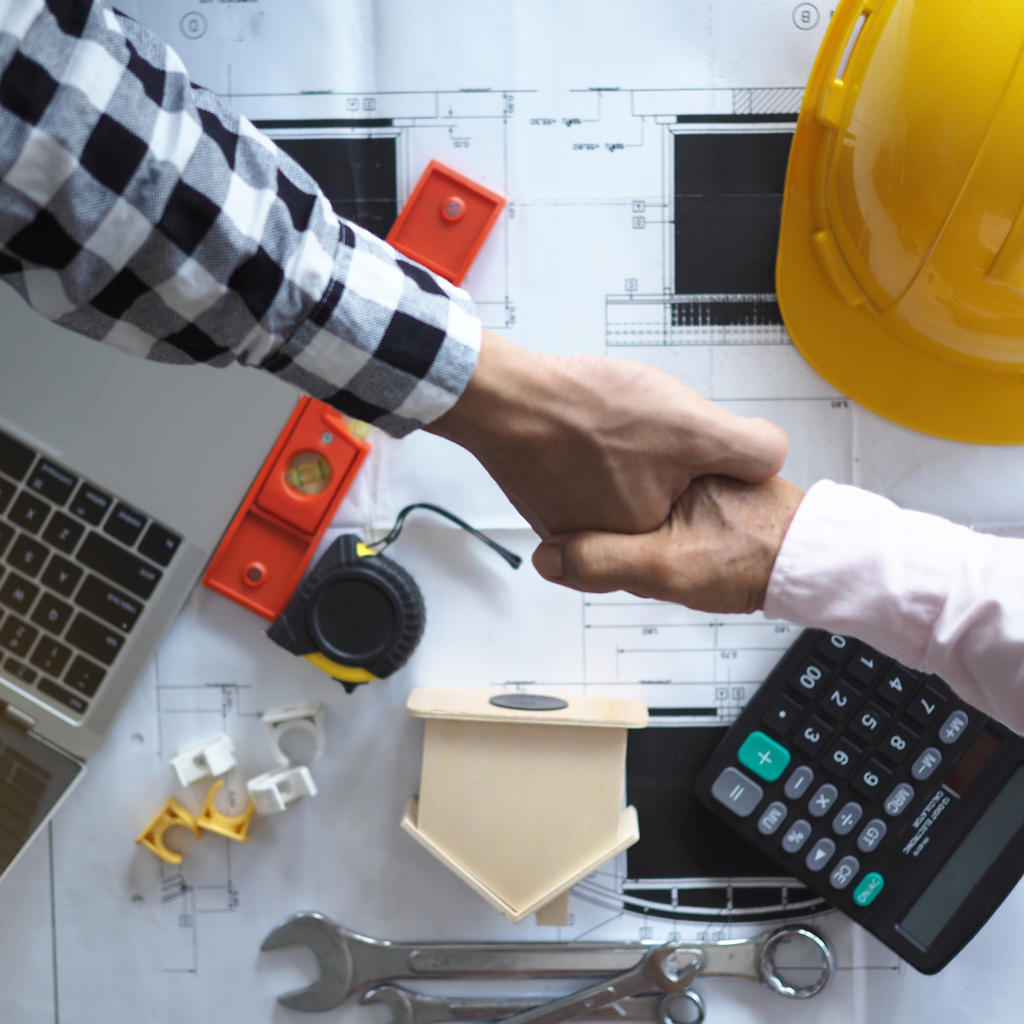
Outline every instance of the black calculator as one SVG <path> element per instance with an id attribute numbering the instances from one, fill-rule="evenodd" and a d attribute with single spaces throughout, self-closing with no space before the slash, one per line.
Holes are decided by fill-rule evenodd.
<path id="1" fill-rule="evenodd" d="M 802 633 L 735 722 L 696 781 L 697 799 L 748 841 L 926 975 L 940 971 L 976 933 L 1024 875 L 1024 739 L 958 698 L 940 677 L 916 673 L 852 638 L 809 629 Z"/>

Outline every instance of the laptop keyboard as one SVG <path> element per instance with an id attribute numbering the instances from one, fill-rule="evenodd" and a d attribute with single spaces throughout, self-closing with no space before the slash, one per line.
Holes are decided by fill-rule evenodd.
<path id="1" fill-rule="evenodd" d="M 142 513 L 0 431 L 0 663 L 4 676 L 76 717 L 83 715 L 112 666 L 182 542 L 180 537 Z"/>

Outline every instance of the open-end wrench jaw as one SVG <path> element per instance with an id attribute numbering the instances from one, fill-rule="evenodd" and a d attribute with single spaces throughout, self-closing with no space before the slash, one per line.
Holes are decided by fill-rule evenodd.
<path id="1" fill-rule="evenodd" d="M 367 990 L 360 996 L 360 1004 L 364 1005 L 376 1003 L 383 1003 L 391 1010 L 391 1024 L 414 1024 L 416 1015 L 413 1000 L 413 993 L 399 986 L 384 984 Z"/>
<path id="2" fill-rule="evenodd" d="M 326 1011 L 339 1006 L 350 992 L 353 967 L 350 953 L 339 926 L 325 915 L 315 912 L 299 912 L 291 916 L 269 933 L 261 945 L 261 951 L 270 951 L 293 945 L 304 945 L 315 954 L 320 972 L 319 980 L 308 987 L 279 996 L 277 1001 L 287 1008 L 310 1012 Z"/>

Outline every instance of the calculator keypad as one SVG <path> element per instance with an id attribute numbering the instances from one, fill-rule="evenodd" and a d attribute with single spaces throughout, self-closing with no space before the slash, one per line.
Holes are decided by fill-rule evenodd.
<path id="1" fill-rule="evenodd" d="M 913 787 L 906 783 L 899 783 L 892 791 L 886 799 L 884 805 L 885 813 L 891 817 L 896 817 L 903 813 L 913 800 L 915 793 Z"/>
<path id="2" fill-rule="evenodd" d="M 786 853 L 793 854 L 800 850 L 811 834 L 812 830 L 811 824 L 806 819 L 799 819 L 786 832 L 781 843 L 781 847 Z"/>
<path id="3" fill-rule="evenodd" d="M 821 751 L 834 730 L 817 716 L 813 716 L 798 729 L 793 741 L 795 746 L 808 755 L 813 757 Z"/>
<path id="4" fill-rule="evenodd" d="M 845 836 L 851 832 L 863 816 L 863 808 L 859 802 L 851 801 L 844 805 L 833 820 L 832 829 L 836 834 Z"/>
<path id="5" fill-rule="evenodd" d="M 775 833 L 788 815 L 788 809 L 785 804 L 780 801 L 775 801 L 768 805 L 758 821 L 758 831 L 763 835 L 771 835 Z"/>
<path id="6" fill-rule="evenodd" d="M 823 817 L 830 809 L 838 798 L 838 790 L 833 784 L 822 784 L 808 803 L 808 812 L 815 818 Z"/>
<path id="7" fill-rule="evenodd" d="M 858 836 L 856 847 L 864 853 L 872 852 L 887 834 L 887 825 L 881 819 L 872 818 Z"/>
<path id="8" fill-rule="evenodd" d="M 961 710 L 957 710 L 951 714 L 944 724 L 939 730 L 939 738 L 941 742 L 948 745 L 954 743 L 969 724 L 969 718 L 967 714 Z"/>
<path id="9" fill-rule="evenodd" d="M 907 711 L 908 717 L 922 727 L 926 727 L 941 716 L 943 708 L 946 702 L 945 698 L 930 686 L 926 686 L 911 702 Z"/>
<path id="10" fill-rule="evenodd" d="M 875 739 L 885 727 L 889 720 L 889 715 L 872 701 L 868 701 L 853 718 L 849 727 L 850 732 L 868 744 Z"/>
<path id="11" fill-rule="evenodd" d="M 803 795 L 809 788 L 815 777 L 812 768 L 805 766 L 801 766 L 794 770 L 787 781 L 785 787 L 784 792 L 787 797 L 791 799 L 796 799 Z"/>
<path id="12" fill-rule="evenodd" d="M 842 858 L 830 875 L 829 882 L 834 889 L 845 889 L 860 870 L 860 860 L 851 855 Z"/>
<path id="13" fill-rule="evenodd" d="M 728 768 L 717 779 L 712 788 L 713 797 L 740 817 L 748 817 L 760 802 L 764 794 L 763 789 L 736 769 Z"/>
<path id="14" fill-rule="evenodd" d="M 859 761 L 862 749 L 844 737 L 840 737 L 833 745 L 824 759 L 823 766 L 830 774 L 839 779 L 845 779 L 852 768 L 853 764 Z"/>
<path id="15" fill-rule="evenodd" d="M 895 666 L 886 673 L 875 691 L 891 707 L 898 708 L 903 705 L 910 692 L 916 688 L 917 677 L 901 666 Z"/>
<path id="16" fill-rule="evenodd" d="M 831 675 L 830 671 L 814 658 L 808 658 L 792 677 L 790 684 L 793 690 L 807 698 L 812 698 L 822 690 Z"/>
<path id="17" fill-rule="evenodd" d="M 891 777 L 891 771 L 885 767 L 878 761 L 873 758 L 856 773 L 851 784 L 854 790 L 869 799 L 873 799 L 885 790 L 886 784 Z"/>
<path id="18" fill-rule="evenodd" d="M 784 738 L 789 734 L 803 710 L 802 706 L 797 701 L 785 694 L 780 694 L 762 720 L 763 724 L 779 736 Z"/>
<path id="19" fill-rule="evenodd" d="M 918 781 L 923 781 L 929 777 L 938 766 L 942 758 L 941 753 L 936 747 L 927 747 L 916 759 L 911 770 L 912 777 Z"/>
<path id="20" fill-rule="evenodd" d="M 816 842 L 807 855 L 805 862 L 808 871 L 816 872 L 824 868 L 835 853 L 836 845 L 834 841 L 828 838 L 821 838 Z"/>
<path id="21" fill-rule="evenodd" d="M 841 679 L 830 690 L 824 702 L 824 709 L 830 718 L 838 722 L 846 718 L 859 696 L 859 692 Z"/>
<path id="22" fill-rule="evenodd" d="M 847 670 L 854 679 L 865 685 L 870 685 L 877 676 L 888 659 L 870 647 L 861 644 L 855 655 L 847 665 Z"/>
<path id="23" fill-rule="evenodd" d="M 738 766 L 721 768 L 712 788 L 712 797 L 739 817 L 750 818 L 763 844 L 772 843 L 781 854 L 799 857 L 802 870 L 821 876 L 821 884 L 858 907 L 867 907 L 881 895 L 887 881 L 876 868 L 883 862 L 872 856 L 891 839 L 893 822 L 913 821 L 923 784 L 956 754 L 955 745 L 971 726 L 971 716 L 937 688 L 942 681 L 924 679 L 867 645 L 840 635 L 820 634 L 803 649 L 807 652 L 787 669 L 785 676 L 768 681 L 775 691 L 766 710 L 753 711 L 763 729 L 746 729 L 735 755 Z"/>

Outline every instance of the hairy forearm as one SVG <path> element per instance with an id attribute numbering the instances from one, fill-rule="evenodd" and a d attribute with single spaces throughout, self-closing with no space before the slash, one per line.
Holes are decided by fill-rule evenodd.
<path id="1" fill-rule="evenodd" d="M 767 479 L 780 468 L 786 449 L 785 433 L 766 421 L 737 417 L 699 395 L 677 379 L 643 363 L 611 357 L 542 355 L 515 345 L 492 332 L 484 331 L 477 369 L 457 404 L 427 428 L 465 447 L 477 457 L 540 536 L 586 528 L 642 533 L 663 524 L 674 502 L 696 476 L 724 472 L 752 481 Z"/>

